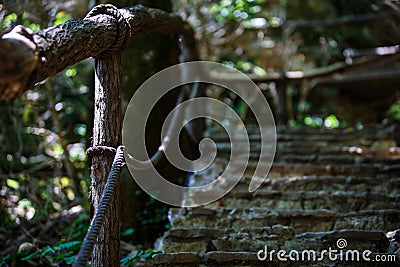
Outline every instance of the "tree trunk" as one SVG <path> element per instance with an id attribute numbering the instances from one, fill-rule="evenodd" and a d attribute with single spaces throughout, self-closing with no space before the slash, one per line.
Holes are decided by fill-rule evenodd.
<path id="1" fill-rule="evenodd" d="M 119 53 L 102 60 L 96 60 L 95 67 L 96 76 L 95 81 L 94 125 L 93 134 L 93 146 L 105 146 L 116 147 L 120 144 L 121 138 L 121 53 Z M 111 202 L 111 206 L 108 212 L 103 226 L 92 254 L 92 267 L 119 266 L 120 262 L 119 250 L 120 246 L 120 230 L 119 226 L 120 210 L 119 181 Z M 106 155 L 93 156 L 91 172 L 91 179 L 92 215 L 97 208 L 114 158 Z"/>

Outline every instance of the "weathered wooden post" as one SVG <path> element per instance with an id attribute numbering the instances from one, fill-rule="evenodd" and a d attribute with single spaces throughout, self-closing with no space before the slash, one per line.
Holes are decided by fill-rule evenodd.
<path id="1" fill-rule="evenodd" d="M 94 122 L 92 146 L 95 148 L 101 146 L 116 148 L 121 142 L 121 81 L 122 77 L 121 60 L 121 53 L 130 35 L 130 29 L 127 22 L 117 8 L 111 5 L 103 5 L 92 10 L 87 17 L 93 17 L 99 14 L 109 13 L 111 19 L 116 19 L 118 27 L 117 30 L 118 35 L 110 49 L 105 53 L 95 58 L 95 86 L 94 109 Z M 116 266 L 120 266 L 120 228 L 119 224 L 120 220 L 120 203 L 119 178 L 112 195 L 111 204 L 105 218 L 104 223 L 93 249 L 91 262 L 93 267 Z M 91 170 L 91 215 L 97 210 L 114 158 L 111 153 L 99 153 L 93 154 Z"/>
<path id="2" fill-rule="evenodd" d="M 96 59 L 95 66 L 95 93 L 94 114 L 93 147 L 100 146 L 116 147 L 121 141 L 121 55 L 119 52 L 104 59 Z M 92 254 L 92 266 L 119 266 L 120 229 L 119 224 L 120 212 L 119 181 L 114 192 L 112 201 L 101 231 Z M 102 152 L 102 154 L 94 155 L 92 159 L 91 176 L 91 188 L 92 208 L 96 211 L 113 161 L 113 156 Z"/>

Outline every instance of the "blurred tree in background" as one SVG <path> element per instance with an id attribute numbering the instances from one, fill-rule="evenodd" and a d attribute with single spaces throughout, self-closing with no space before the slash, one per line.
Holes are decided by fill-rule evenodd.
<path id="1" fill-rule="evenodd" d="M 174 5 L 178 13 L 190 22 L 196 30 L 203 59 L 219 61 L 239 69 L 249 74 L 273 76 L 288 71 L 309 72 L 341 62 L 346 63 L 356 58 L 373 57 L 375 48 L 395 46 L 399 43 L 400 36 L 398 32 L 399 20 L 398 11 L 395 11 L 397 1 L 327 1 L 275 0 L 271 1 L 259 0 L 183 1 L 175 0 Z M 397 77 L 388 78 L 383 76 L 383 70 L 398 70 L 397 61 L 392 61 L 377 67 L 363 68 L 362 73 L 381 74 L 375 83 L 370 79 L 347 81 L 336 85 L 333 77 L 323 85 L 321 81 L 309 79 L 290 82 L 286 88 L 289 122 L 291 126 L 306 124 L 312 126 L 323 126 L 324 120 L 335 117 L 340 119 L 342 126 L 365 122 L 375 122 L 383 119 L 388 106 L 393 103 L 398 81 Z M 260 88 L 275 101 L 270 104 L 277 105 L 277 80 L 260 84 Z M 309 86 L 317 82 L 321 82 L 321 86 Z"/>
<path id="2" fill-rule="evenodd" d="M 19 0 L 2 2 L 0 9 L 0 33 L 5 33 L 17 24 L 25 25 L 34 31 L 62 23 L 71 18 L 83 18 L 94 5 L 107 2 L 121 7 L 139 4 L 176 12 L 194 28 L 198 42 L 201 59 L 220 62 L 236 68 L 254 77 L 278 77 L 258 84 L 276 111 L 279 82 L 283 82 L 290 126 L 337 127 L 380 121 L 388 117 L 393 120 L 400 120 L 400 106 L 396 92 L 400 74 L 399 60 L 391 59 L 372 66 L 366 65 L 351 71 L 340 71 L 321 77 L 294 80 L 287 83 L 278 76 L 284 72 L 301 73 L 329 68 L 338 63 L 349 64 L 355 60 L 377 58 L 377 51 L 397 50 L 400 39 L 398 1 L 380 0 L 340 1 L 262 0 L 219 0 L 85 1 Z M 88 160 L 84 151 L 90 144 L 92 127 L 93 85 L 93 61 L 89 59 L 70 67 L 12 102 L 0 102 L 0 266 L 14 257 L 25 258 L 25 263 L 39 259 L 47 264 L 69 264 L 78 248 L 88 226 L 87 205 L 89 192 Z M 139 189 L 126 171 L 121 180 L 123 240 L 135 245 L 126 249 L 151 248 L 155 239 L 161 235 L 167 226 L 167 206 L 156 201 Z M 123 55 L 123 107 L 127 105 L 132 95 L 142 82 L 159 70 L 177 63 L 179 53 L 176 36 L 144 35 L 130 41 Z M 158 148 L 162 122 L 175 103 L 176 95 L 176 90 L 165 97 L 153 112 L 146 140 L 150 155 Z M 216 88 L 207 90 L 207 95 L 222 98 L 240 113 L 247 113 L 239 99 Z M 173 168 L 165 161 L 157 168 L 176 183 L 183 184 L 186 174 Z M 32 245 L 25 253 L 17 247 L 27 242 Z M 185 153 L 194 158 L 196 152 L 189 149 Z M 194 146 L 183 136 L 186 146 Z"/>

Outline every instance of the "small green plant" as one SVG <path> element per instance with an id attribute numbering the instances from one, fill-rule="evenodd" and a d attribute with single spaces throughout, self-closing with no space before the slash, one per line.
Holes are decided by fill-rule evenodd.
<path id="1" fill-rule="evenodd" d="M 396 120 L 396 121 L 400 121 L 400 100 L 398 96 L 398 100 L 390 106 L 389 110 L 386 113 L 386 115 L 390 118 L 392 118 Z"/>
<path id="2" fill-rule="evenodd" d="M 47 246 L 41 249 L 22 258 L 21 259 L 22 262 L 46 257 L 46 260 L 51 264 L 60 264 L 60 261 L 64 261 L 68 265 L 74 262 L 76 256 L 74 255 L 80 248 L 82 244 L 82 241 L 68 241 L 70 242 L 60 243 L 55 246 Z"/>
<path id="3" fill-rule="evenodd" d="M 142 250 L 138 250 L 135 255 L 126 257 L 122 259 L 121 260 L 120 262 L 121 266 L 125 266 L 141 261 L 148 262 L 152 257 L 154 255 L 162 252 L 161 250 L 155 249 L 149 249 L 144 251 Z"/>
<path id="4" fill-rule="evenodd" d="M 64 230 L 62 234 L 63 238 L 54 245 L 48 245 L 41 248 L 37 248 L 33 250 L 20 249 L 18 252 L 1 257 L 0 258 L 0 267 L 5 266 L 20 266 L 14 263 L 18 263 L 23 266 L 37 266 L 38 263 L 48 266 L 69 266 L 74 262 L 77 254 L 82 244 L 88 228 L 89 226 L 89 219 L 87 214 L 83 212 L 73 221 L 69 227 Z"/>
<path id="5" fill-rule="evenodd" d="M 39 249 L 27 255 L 26 250 L 22 250 L 14 254 L 7 255 L 0 258 L 0 266 L 9 266 L 10 262 L 19 262 L 25 266 L 32 265 L 37 265 L 37 263 L 45 264 L 49 266 L 66 266 L 72 264 L 74 261 L 76 256 L 75 255 L 82 245 L 82 241 L 63 241 L 54 246 L 49 245 L 41 249 Z"/>

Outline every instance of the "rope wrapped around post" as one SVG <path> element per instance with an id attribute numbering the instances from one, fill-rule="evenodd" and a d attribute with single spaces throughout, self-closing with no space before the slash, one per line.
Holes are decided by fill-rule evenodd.
<path id="1" fill-rule="evenodd" d="M 91 254 L 101 228 L 104 222 L 105 217 L 106 213 L 109 208 L 111 202 L 111 198 L 115 190 L 116 182 L 120 175 L 121 170 L 125 163 L 124 156 L 124 146 L 120 146 L 115 150 L 116 152 L 112 166 L 102 195 L 100 203 L 92 221 L 89 229 L 85 237 L 84 242 L 72 267 L 85 267 L 90 259 Z M 97 153 L 102 153 L 102 151 L 111 151 L 114 148 L 102 147 L 104 148 L 95 147 L 91 149 L 93 155 Z"/>
<path id="2" fill-rule="evenodd" d="M 94 21 L 106 19 L 109 23 L 109 28 L 113 30 L 114 34 L 109 36 L 107 42 L 97 44 L 102 46 L 102 52 L 92 56 L 95 60 L 95 80 L 93 138 L 92 148 L 87 152 L 94 152 L 91 167 L 91 218 L 93 222 L 90 227 L 88 236 L 83 247 L 86 251 L 82 262 L 87 263 L 86 259 L 91 259 L 92 267 L 119 266 L 120 230 L 119 224 L 120 218 L 120 197 L 119 176 L 111 177 L 110 169 L 114 169 L 115 163 L 112 156 L 114 148 L 121 144 L 121 85 L 122 79 L 121 54 L 131 34 L 131 30 L 124 11 L 113 6 L 107 4 L 97 6 L 87 15 L 85 20 Z M 113 179 L 109 190 L 109 179 Z M 119 154 L 122 162 L 123 153 Z"/>
<path id="3" fill-rule="evenodd" d="M 86 151 L 87 156 L 91 157 L 101 155 L 112 156 L 113 158 L 116 154 L 116 150 L 117 151 L 115 148 L 106 146 L 92 146 L 94 147 L 89 147 Z"/>
<path id="4" fill-rule="evenodd" d="M 130 25 L 121 12 L 114 6 L 110 4 L 101 4 L 96 6 L 86 15 L 85 19 L 91 18 L 97 15 L 108 15 L 112 17 L 116 20 L 117 24 L 117 37 L 112 44 L 105 52 L 101 54 L 96 56 L 96 59 L 101 59 L 109 57 L 111 55 L 124 50 L 128 41 L 131 36 L 132 32 Z"/>

